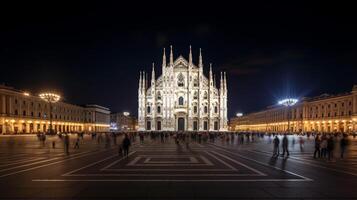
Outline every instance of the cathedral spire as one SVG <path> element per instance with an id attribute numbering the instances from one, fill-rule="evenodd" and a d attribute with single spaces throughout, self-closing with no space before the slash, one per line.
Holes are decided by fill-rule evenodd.
<path id="1" fill-rule="evenodd" d="M 227 88 L 226 79 L 226 72 L 224 72 L 224 91 L 227 92 Z"/>
<path id="2" fill-rule="evenodd" d="M 212 72 L 212 63 L 210 63 L 209 76 L 209 82 L 210 86 L 213 86 L 213 78 L 212 75 L 213 77 Z"/>
<path id="3" fill-rule="evenodd" d="M 146 88 L 146 80 L 145 75 L 146 77 L 145 72 L 144 70 L 142 73 L 142 90 L 143 94 L 145 94 Z"/>
<path id="4" fill-rule="evenodd" d="M 166 57 L 165 48 L 163 48 L 163 55 L 162 68 L 166 67 Z"/>
<path id="5" fill-rule="evenodd" d="M 213 78 L 213 86 L 216 87 L 216 75 L 214 73 Z"/>
<path id="6" fill-rule="evenodd" d="M 173 49 L 171 44 L 170 46 L 170 67 L 174 66 L 173 65 Z"/>
<path id="7" fill-rule="evenodd" d="M 201 49 L 200 47 L 199 52 L 199 68 L 203 68 L 202 54 Z"/>
<path id="8" fill-rule="evenodd" d="M 155 70 L 154 63 L 152 63 L 152 72 L 151 83 L 151 87 L 154 87 L 155 85 Z"/>
<path id="9" fill-rule="evenodd" d="M 192 53 L 191 44 L 189 47 L 190 51 L 189 49 L 189 66 L 192 66 Z"/>
<path id="10" fill-rule="evenodd" d="M 220 80 L 220 90 L 223 91 L 223 74 L 221 71 Z"/>
<path id="11" fill-rule="evenodd" d="M 142 73 L 140 70 L 139 83 L 139 91 L 141 94 L 142 82 Z"/>

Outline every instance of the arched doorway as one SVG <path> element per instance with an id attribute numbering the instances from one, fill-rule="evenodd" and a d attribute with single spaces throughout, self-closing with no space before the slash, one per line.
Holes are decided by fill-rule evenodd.
<path id="1" fill-rule="evenodd" d="M 160 131 L 161 129 L 161 121 L 157 121 L 157 130 Z"/>
<path id="2" fill-rule="evenodd" d="M 185 129 L 185 119 L 183 117 L 179 117 L 178 120 L 178 131 L 184 131 Z"/>

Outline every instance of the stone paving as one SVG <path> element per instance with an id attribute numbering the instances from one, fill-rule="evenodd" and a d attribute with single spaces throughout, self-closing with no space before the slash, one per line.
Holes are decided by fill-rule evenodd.
<path id="1" fill-rule="evenodd" d="M 334 161 L 327 161 L 323 159 L 313 159 L 313 138 L 303 138 L 306 144 L 301 148 L 297 142 L 299 138 L 295 136 L 289 138 L 290 157 L 272 157 L 272 146 L 270 137 L 257 138 L 239 145 L 236 138 L 232 141 L 217 139 L 213 142 L 200 142 L 190 141 L 188 146 L 184 143 L 178 145 L 170 138 L 163 142 L 146 137 L 144 143 L 140 143 L 137 138 L 133 143 L 129 157 L 118 156 L 118 147 L 112 143 L 108 145 L 86 136 L 81 141 L 79 149 L 73 149 L 73 142 L 77 136 L 72 135 L 70 155 L 65 154 L 61 140 L 56 137 L 48 137 L 45 143 L 39 142 L 35 136 L 0 136 L 0 199 L 103 199 L 240 199 L 357 199 L 357 192 L 354 188 L 357 182 L 356 157 L 356 140 L 351 137 L 347 156 L 343 159 L 338 158 L 338 147 Z M 52 141 L 56 141 L 56 148 L 52 148 Z M 116 142 L 120 143 L 120 136 Z"/>

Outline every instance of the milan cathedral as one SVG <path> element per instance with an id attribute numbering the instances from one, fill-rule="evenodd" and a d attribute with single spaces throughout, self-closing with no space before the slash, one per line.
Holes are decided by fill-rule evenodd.
<path id="1" fill-rule="evenodd" d="M 199 61 L 197 67 L 193 62 L 191 46 L 190 46 L 188 62 L 184 57 L 180 56 L 174 60 L 172 45 L 170 51 L 169 63 L 166 62 L 165 48 L 163 52 L 162 75 L 156 79 L 154 63 L 152 67 L 151 80 L 149 87 L 147 74 L 144 72 L 140 72 L 138 95 L 138 123 L 140 131 L 227 131 L 227 94 L 226 73 L 220 73 L 220 85 L 219 90 L 216 86 L 216 82 L 215 77 L 212 72 L 212 65 L 210 64 L 208 79 L 204 74 L 204 68 L 201 50 L 199 52 Z"/>

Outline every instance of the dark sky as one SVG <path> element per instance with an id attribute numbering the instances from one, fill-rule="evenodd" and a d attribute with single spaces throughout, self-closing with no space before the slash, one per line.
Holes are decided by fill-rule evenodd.
<path id="1" fill-rule="evenodd" d="M 227 71 L 229 116 L 233 116 L 237 111 L 245 113 L 259 110 L 276 103 L 278 99 L 289 95 L 294 97 L 313 96 L 325 93 L 333 93 L 348 92 L 357 81 L 357 32 L 356 13 L 353 5 L 342 5 L 319 3 L 284 4 L 280 2 L 258 2 L 231 4 L 221 1 L 195 3 L 180 1 L 170 1 L 150 3 L 133 2 L 130 6 L 121 2 L 107 4 L 90 4 L 86 1 L 67 4 L 48 4 L 42 3 L 34 4 L 31 0 L 30 4 L 2 5 L 0 16 L 0 64 L 1 74 L 0 83 L 36 93 L 50 89 L 60 92 L 66 101 L 77 104 L 94 103 L 108 107 L 113 111 L 128 111 L 137 114 L 137 91 L 139 70 L 151 71 L 151 63 L 155 62 L 157 66 L 156 71 L 161 73 L 162 48 L 173 44 L 175 58 L 181 54 L 187 58 L 190 43 L 194 52 L 194 62 L 198 62 L 198 48 L 202 48 L 206 74 L 208 71 L 208 64 L 212 61 L 214 72 L 218 75 L 221 70 Z"/>

